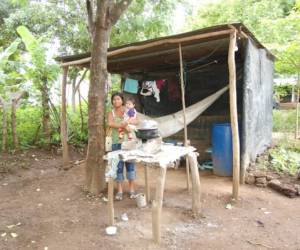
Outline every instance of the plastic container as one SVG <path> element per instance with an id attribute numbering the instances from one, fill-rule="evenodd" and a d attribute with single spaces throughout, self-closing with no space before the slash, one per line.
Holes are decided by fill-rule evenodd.
<path id="1" fill-rule="evenodd" d="M 222 176 L 232 176 L 232 136 L 230 123 L 217 123 L 212 125 L 212 152 L 213 168 L 213 172 L 215 175 Z"/>
<path id="2" fill-rule="evenodd" d="M 140 208 L 146 207 L 147 206 L 146 197 L 144 193 L 139 193 L 141 194 L 137 194 L 136 199 L 137 206 Z"/>

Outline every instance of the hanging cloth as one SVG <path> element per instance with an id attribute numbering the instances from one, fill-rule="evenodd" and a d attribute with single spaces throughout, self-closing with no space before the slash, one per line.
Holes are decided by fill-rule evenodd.
<path id="1" fill-rule="evenodd" d="M 124 86 L 124 91 L 129 93 L 136 94 L 138 93 L 138 81 L 134 79 L 126 78 Z"/>

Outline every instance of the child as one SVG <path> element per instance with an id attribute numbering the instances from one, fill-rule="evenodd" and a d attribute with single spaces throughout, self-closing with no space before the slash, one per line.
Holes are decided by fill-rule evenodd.
<path id="1" fill-rule="evenodd" d="M 126 101 L 126 110 L 124 116 L 124 121 L 127 122 L 128 126 L 124 129 L 123 128 L 119 128 L 119 137 L 121 140 L 124 136 L 124 130 L 126 131 L 128 138 L 128 140 L 131 140 L 133 137 L 132 130 L 136 129 L 134 125 L 132 125 L 133 122 L 136 118 L 137 112 L 135 108 L 135 100 L 132 98 L 128 98 Z"/>

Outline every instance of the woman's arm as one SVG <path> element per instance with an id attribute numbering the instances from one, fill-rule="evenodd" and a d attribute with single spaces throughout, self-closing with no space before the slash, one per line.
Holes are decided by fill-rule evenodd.
<path id="1" fill-rule="evenodd" d="M 108 126 L 112 128 L 124 128 L 128 125 L 123 124 L 125 123 L 118 124 L 113 121 L 113 117 L 112 112 L 109 112 L 108 115 Z"/>

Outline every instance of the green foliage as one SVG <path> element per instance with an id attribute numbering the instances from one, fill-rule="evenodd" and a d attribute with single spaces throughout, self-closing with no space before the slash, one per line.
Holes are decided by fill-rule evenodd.
<path id="1" fill-rule="evenodd" d="M 68 129 L 69 143 L 76 146 L 81 147 L 83 147 L 88 141 L 87 119 L 87 114 L 88 110 L 87 109 L 87 105 L 82 105 L 83 117 L 83 121 L 84 121 L 83 125 L 83 129 L 81 129 L 81 120 L 80 116 L 79 107 L 77 107 L 76 112 L 71 112 L 71 110 L 68 110 Z"/>
<path id="2" fill-rule="evenodd" d="M 20 107 L 17 111 L 16 115 L 17 129 L 17 133 L 20 145 L 21 148 L 24 149 L 33 146 L 34 140 L 37 139 L 37 143 L 39 143 L 39 137 L 40 133 L 38 133 L 38 129 L 41 123 L 37 121 L 41 121 L 41 109 L 37 107 L 31 106 L 27 106 L 29 107 Z M 12 149 L 13 147 L 11 128 L 10 124 L 11 122 L 11 113 L 9 112 L 7 117 L 8 139 L 8 148 Z M 0 144 L 2 148 L 1 142 L 2 144 L 2 134 L 0 134 Z M 2 111 L 0 114 L 0 118 L 2 121 Z M 39 131 L 41 132 L 41 127 Z"/>
<path id="3" fill-rule="evenodd" d="M 279 52 L 278 51 L 278 56 L 279 60 L 275 64 L 277 72 L 287 75 L 300 75 L 300 35 L 299 33 L 299 38 L 295 41 L 291 42 L 288 46 Z M 299 17 L 299 24 L 300 22 L 300 15 Z"/>
<path id="4" fill-rule="evenodd" d="M 32 66 L 27 67 L 27 74 L 28 80 L 32 80 L 39 85 L 43 82 L 47 81 L 49 84 L 56 79 L 58 75 L 59 69 L 58 65 L 54 63 L 49 63 L 47 60 L 46 51 L 47 49 L 45 45 L 42 41 L 42 39 L 36 39 L 28 29 L 24 26 L 18 26 L 17 31 L 21 37 L 31 57 Z"/>
<path id="5" fill-rule="evenodd" d="M 283 132 L 290 133 L 295 132 L 296 116 L 296 110 L 273 110 L 273 131 L 276 132 Z M 298 117 L 299 120 L 300 116 L 300 114 Z"/>
<path id="6" fill-rule="evenodd" d="M 244 23 L 257 38 L 270 49 L 278 58 L 276 65 L 276 71 L 281 74 L 286 74 L 290 75 L 299 74 L 300 64 L 300 35 L 300 14 L 299 1 L 289 0 L 275 0 L 271 1 L 267 0 L 262 0 L 258 1 L 252 0 L 226 0 L 215 3 L 207 4 L 200 7 L 196 15 L 189 18 L 188 27 L 201 28 L 219 24 L 238 22 Z"/>
<path id="7" fill-rule="evenodd" d="M 138 0 L 132 2 L 128 9 L 123 15 L 118 22 L 113 28 L 111 36 L 111 46 L 116 46 L 133 42 L 140 41 L 165 35 L 170 34 L 172 27 L 172 14 L 177 4 L 184 1 L 176 1 L 168 0 L 154 1 Z"/>
<path id="8" fill-rule="evenodd" d="M 14 65 L 13 66 L 13 61 L 10 60 L 10 59 L 17 50 L 20 43 L 20 39 L 16 39 L 13 43 L 9 44 L 11 45 L 5 49 L 1 48 L 0 49 L 0 94 L 4 92 L 5 86 L 5 85 L 9 80 L 17 78 L 18 74 L 14 71 L 12 69 Z"/>
<path id="9" fill-rule="evenodd" d="M 288 149 L 283 146 L 280 146 L 270 150 L 271 161 L 272 167 L 275 171 L 288 173 L 293 175 L 297 173 L 300 168 L 300 153 L 295 152 L 290 149 Z"/>
<path id="10" fill-rule="evenodd" d="M 278 39 L 282 39 L 284 34 L 278 33 L 278 22 L 290 13 L 294 5 L 294 0 L 275 0 L 271 1 L 267 0 L 262 0 L 258 1 L 252 0 L 226 0 L 206 5 L 198 10 L 197 17 L 190 20 L 190 24 L 195 27 L 207 27 L 213 25 L 236 22 L 243 22 L 259 39 L 265 43 L 272 43 Z"/>
<path id="11" fill-rule="evenodd" d="M 39 139 L 40 132 L 42 131 L 41 124 L 40 122 L 36 122 L 41 120 L 41 113 L 42 113 L 40 108 L 31 106 L 27 106 L 29 107 L 22 107 L 18 109 L 16 114 L 17 120 L 17 133 L 20 144 L 22 148 L 26 148 L 33 144 L 35 139 Z"/>
<path id="12" fill-rule="evenodd" d="M 275 96 L 280 99 L 281 98 L 290 94 L 292 94 L 293 86 L 294 85 L 276 85 L 273 87 L 275 94 Z"/>
<path id="13" fill-rule="evenodd" d="M 42 133 L 42 110 L 40 107 L 28 105 L 24 105 L 17 109 L 16 117 L 17 121 L 17 133 L 20 144 L 21 149 L 24 149 L 37 146 L 42 146 L 46 143 L 43 138 Z M 82 106 L 83 112 L 83 129 L 81 129 L 81 120 L 80 116 L 79 107 L 77 107 L 76 112 L 68 111 L 67 121 L 68 125 L 68 129 L 69 143 L 75 146 L 80 147 L 84 147 L 86 144 L 88 139 L 87 128 L 87 105 L 83 104 Z M 60 145 L 60 124 L 55 122 L 55 118 L 51 117 L 52 123 L 52 131 L 53 131 L 51 144 L 56 145 Z M 8 131 L 8 145 L 9 149 L 13 148 L 12 136 L 10 124 L 11 120 L 10 113 L 9 112 L 7 117 Z M 0 134 L 0 147 L 1 149 L 2 138 L 2 134 Z M 2 113 L 0 110 L 0 120 L 2 120 Z"/>
<path id="14" fill-rule="evenodd" d="M 32 63 L 36 66 L 39 67 L 43 67 L 43 66 L 46 62 L 46 50 L 41 43 L 41 39 L 36 39 L 28 29 L 24 26 L 19 26 L 17 29 L 17 31 L 21 37 L 25 45 L 27 50 L 30 54 L 32 59 Z"/>

